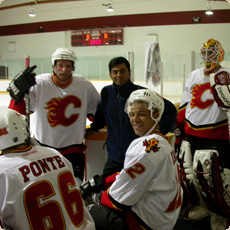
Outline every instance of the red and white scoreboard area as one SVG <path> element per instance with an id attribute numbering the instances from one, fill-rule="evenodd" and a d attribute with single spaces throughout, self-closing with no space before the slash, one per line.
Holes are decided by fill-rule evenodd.
<path id="1" fill-rule="evenodd" d="M 114 45 L 123 45 L 123 29 L 121 28 L 117 28 L 115 29 L 98 29 L 82 30 L 72 31 L 71 34 L 71 44 L 73 47 L 86 46 L 95 46 Z"/>

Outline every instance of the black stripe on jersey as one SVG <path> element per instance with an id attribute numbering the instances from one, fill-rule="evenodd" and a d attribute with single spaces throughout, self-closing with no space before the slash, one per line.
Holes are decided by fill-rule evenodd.
<path id="1" fill-rule="evenodd" d="M 112 204 L 119 209 L 124 210 L 130 209 L 131 206 L 128 206 L 121 204 L 115 200 L 108 194 L 108 196 Z"/>
<path id="2" fill-rule="evenodd" d="M 186 103 L 182 105 L 178 108 L 178 112 L 181 110 L 185 109 L 186 105 L 187 107 L 188 102 L 186 102 Z"/>
<path id="3" fill-rule="evenodd" d="M 185 118 L 185 122 L 192 128 L 196 130 L 206 129 L 215 128 L 219 126 L 222 126 L 227 124 L 229 122 L 226 120 L 224 120 L 217 123 L 212 124 L 200 125 L 199 126 L 195 125 L 186 119 Z"/>

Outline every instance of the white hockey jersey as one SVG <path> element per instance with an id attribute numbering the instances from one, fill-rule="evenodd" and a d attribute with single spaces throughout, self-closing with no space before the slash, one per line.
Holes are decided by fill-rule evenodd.
<path id="1" fill-rule="evenodd" d="M 51 74 L 42 74 L 37 76 L 36 77 L 36 85 L 30 88 L 30 110 L 34 112 L 31 116 L 31 135 L 35 137 L 40 143 L 57 148 L 62 148 L 76 144 L 82 144 L 85 134 L 86 120 L 87 114 L 95 114 L 100 98 L 99 94 L 91 82 L 79 75 L 74 74 L 71 82 L 63 87 L 54 81 Z"/>
<path id="2" fill-rule="evenodd" d="M 34 230 L 44 230 L 48 229 L 59 230 L 95 230 L 94 222 L 85 206 L 80 194 L 79 189 L 80 183 L 73 176 L 72 164 L 54 149 L 38 146 L 26 149 L 0 156 L 0 220 L 3 224 L 5 230 Z"/>
<path id="3" fill-rule="evenodd" d="M 121 172 L 116 178 L 115 182 L 111 186 L 109 190 L 109 195 L 117 202 L 123 205 L 130 206 L 133 212 L 152 229 L 157 230 L 168 230 L 173 229 L 178 217 L 182 203 L 182 189 L 180 185 L 179 172 L 179 167 L 173 149 L 163 135 L 155 133 L 148 136 L 141 137 L 134 140 L 130 145 L 126 152 L 124 167 Z"/>
<path id="4" fill-rule="evenodd" d="M 228 139 L 228 130 L 227 115 L 219 109 L 217 104 L 214 99 L 213 95 L 211 91 L 210 82 L 210 76 L 204 76 L 204 68 L 200 68 L 192 72 L 186 82 L 185 90 L 182 96 L 177 122 L 185 124 L 185 133 L 191 135 L 211 139 Z M 218 72 L 222 71 L 226 71 L 230 72 L 230 69 L 225 68 L 221 67 Z"/>

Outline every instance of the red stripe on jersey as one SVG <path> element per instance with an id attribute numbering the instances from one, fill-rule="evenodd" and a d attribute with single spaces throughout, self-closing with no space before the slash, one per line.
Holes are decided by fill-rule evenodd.
<path id="1" fill-rule="evenodd" d="M 101 200 L 101 204 L 114 210 L 118 211 L 122 211 L 124 210 L 117 207 L 117 206 L 113 204 L 109 197 L 109 189 L 108 189 L 102 193 Z"/>
<path id="2" fill-rule="evenodd" d="M 178 112 L 177 121 L 178 123 L 182 123 L 182 125 L 185 121 L 185 116 L 186 108 L 187 104 L 183 105 L 183 106 L 179 108 Z"/>
<path id="3" fill-rule="evenodd" d="M 116 176 L 120 174 L 117 172 L 118 173 L 114 173 L 114 174 L 107 177 L 105 179 L 103 183 L 103 187 L 107 189 L 108 188 L 109 188 L 116 179 Z"/>
<path id="4" fill-rule="evenodd" d="M 195 136 L 203 138 L 221 140 L 227 140 L 229 139 L 228 128 L 228 124 L 227 122 L 218 126 L 214 127 L 213 126 L 207 127 L 193 127 L 187 122 L 185 122 L 185 133 L 189 135 Z"/>
<path id="5" fill-rule="evenodd" d="M 8 108 L 11 109 L 12 109 L 20 113 L 21 114 L 26 115 L 26 107 L 25 102 L 26 101 L 22 100 L 16 103 L 16 101 L 15 101 L 12 99 L 11 98 L 10 104 Z"/>

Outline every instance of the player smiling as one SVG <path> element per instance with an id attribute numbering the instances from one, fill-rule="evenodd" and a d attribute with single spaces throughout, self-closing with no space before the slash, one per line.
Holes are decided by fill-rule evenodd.
<path id="1" fill-rule="evenodd" d="M 83 199 L 95 192 L 99 192 L 102 186 L 105 191 L 101 194 L 100 205 L 90 205 L 89 210 L 95 222 L 96 229 L 105 230 L 113 229 L 126 230 L 142 230 L 144 229 L 149 230 L 153 229 L 164 230 L 169 230 L 173 229 L 179 214 L 182 202 L 182 193 L 179 176 L 179 166 L 174 151 L 163 134 L 159 133 L 159 124 L 164 108 L 164 101 L 162 97 L 152 90 L 146 89 L 140 89 L 132 92 L 126 103 L 125 112 L 129 115 L 131 123 L 136 134 L 140 136 L 131 143 L 126 152 L 125 157 L 124 166 L 120 173 L 116 173 L 104 179 L 97 175 L 87 181 L 81 185 L 81 191 Z"/>

